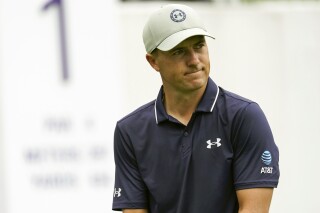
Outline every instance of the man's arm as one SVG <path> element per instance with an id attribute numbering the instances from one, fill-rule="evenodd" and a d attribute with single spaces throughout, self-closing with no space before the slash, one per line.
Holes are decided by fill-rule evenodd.
<path id="1" fill-rule="evenodd" d="M 273 188 L 251 188 L 253 189 L 248 189 L 238 190 L 236 191 L 239 204 L 239 213 L 268 213 L 271 202 L 273 192 Z"/>
<path id="2" fill-rule="evenodd" d="M 148 210 L 146 209 L 123 209 L 123 213 L 148 213 Z"/>

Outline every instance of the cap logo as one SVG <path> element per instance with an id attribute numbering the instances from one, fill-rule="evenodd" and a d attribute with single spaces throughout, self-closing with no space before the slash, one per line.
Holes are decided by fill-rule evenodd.
<path id="1" fill-rule="evenodd" d="M 171 21 L 177 22 L 181 22 L 185 20 L 186 19 L 186 15 L 185 12 L 181 11 L 183 10 L 177 9 L 175 9 L 171 12 L 170 17 L 173 20 Z"/>

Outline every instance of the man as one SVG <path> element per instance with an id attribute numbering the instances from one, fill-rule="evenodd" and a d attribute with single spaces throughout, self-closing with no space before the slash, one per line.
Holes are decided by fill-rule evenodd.
<path id="1" fill-rule="evenodd" d="M 205 29 L 199 17 L 193 9 L 183 5 L 171 4 L 161 8 L 153 13 L 146 23 L 143 33 L 144 44 L 147 52 L 146 58 L 150 65 L 160 74 L 163 84 L 156 100 L 141 107 L 117 122 L 114 138 L 114 149 L 116 169 L 113 209 L 127 213 L 268 213 L 274 188 L 277 187 L 279 176 L 278 157 L 278 149 L 275 143 L 268 123 L 260 107 L 254 102 L 227 91 L 216 85 L 209 76 L 210 68 L 208 49 L 205 37 L 212 37 Z"/>

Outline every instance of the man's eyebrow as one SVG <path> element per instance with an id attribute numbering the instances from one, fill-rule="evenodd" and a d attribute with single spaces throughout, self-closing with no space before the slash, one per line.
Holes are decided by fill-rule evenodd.
<path id="1" fill-rule="evenodd" d="M 185 46 L 179 46 L 179 43 L 178 45 L 170 50 L 168 51 L 170 52 L 174 52 L 176 50 L 185 48 Z M 205 42 L 206 41 L 205 38 L 200 38 L 199 41 L 196 42 L 192 45 L 195 46 L 193 45 L 198 45 Z"/>
<path id="2" fill-rule="evenodd" d="M 185 48 L 186 47 L 181 46 L 177 46 L 168 51 L 171 53 L 177 50 Z"/>
<path id="3" fill-rule="evenodd" d="M 205 40 L 206 39 L 202 38 L 197 42 L 196 41 L 195 45 L 205 42 Z"/>

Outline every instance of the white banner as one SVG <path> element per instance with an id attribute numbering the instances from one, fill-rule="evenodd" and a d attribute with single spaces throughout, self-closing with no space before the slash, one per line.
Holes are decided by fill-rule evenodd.
<path id="1" fill-rule="evenodd" d="M 113 132 L 116 121 L 119 117 L 121 91 L 118 85 L 120 75 L 117 69 L 117 26 L 110 1 L 100 0 L 91 1 L 35 0 L 30 1 L 16 0 L 3 0 L 0 5 L 1 9 L 0 41 L 1 49 L 1 145 L 2 167 L 1 176 L 3 176 L 1 193 L 6 196 L 1 201 L 0 213 L 11 213 L 31 212 L 35 213 L 78 212 L 107 212 L 111 210 L 111 202 L 113 190 Z M 113 28 L 113 34 L 108 30 Z"/>

